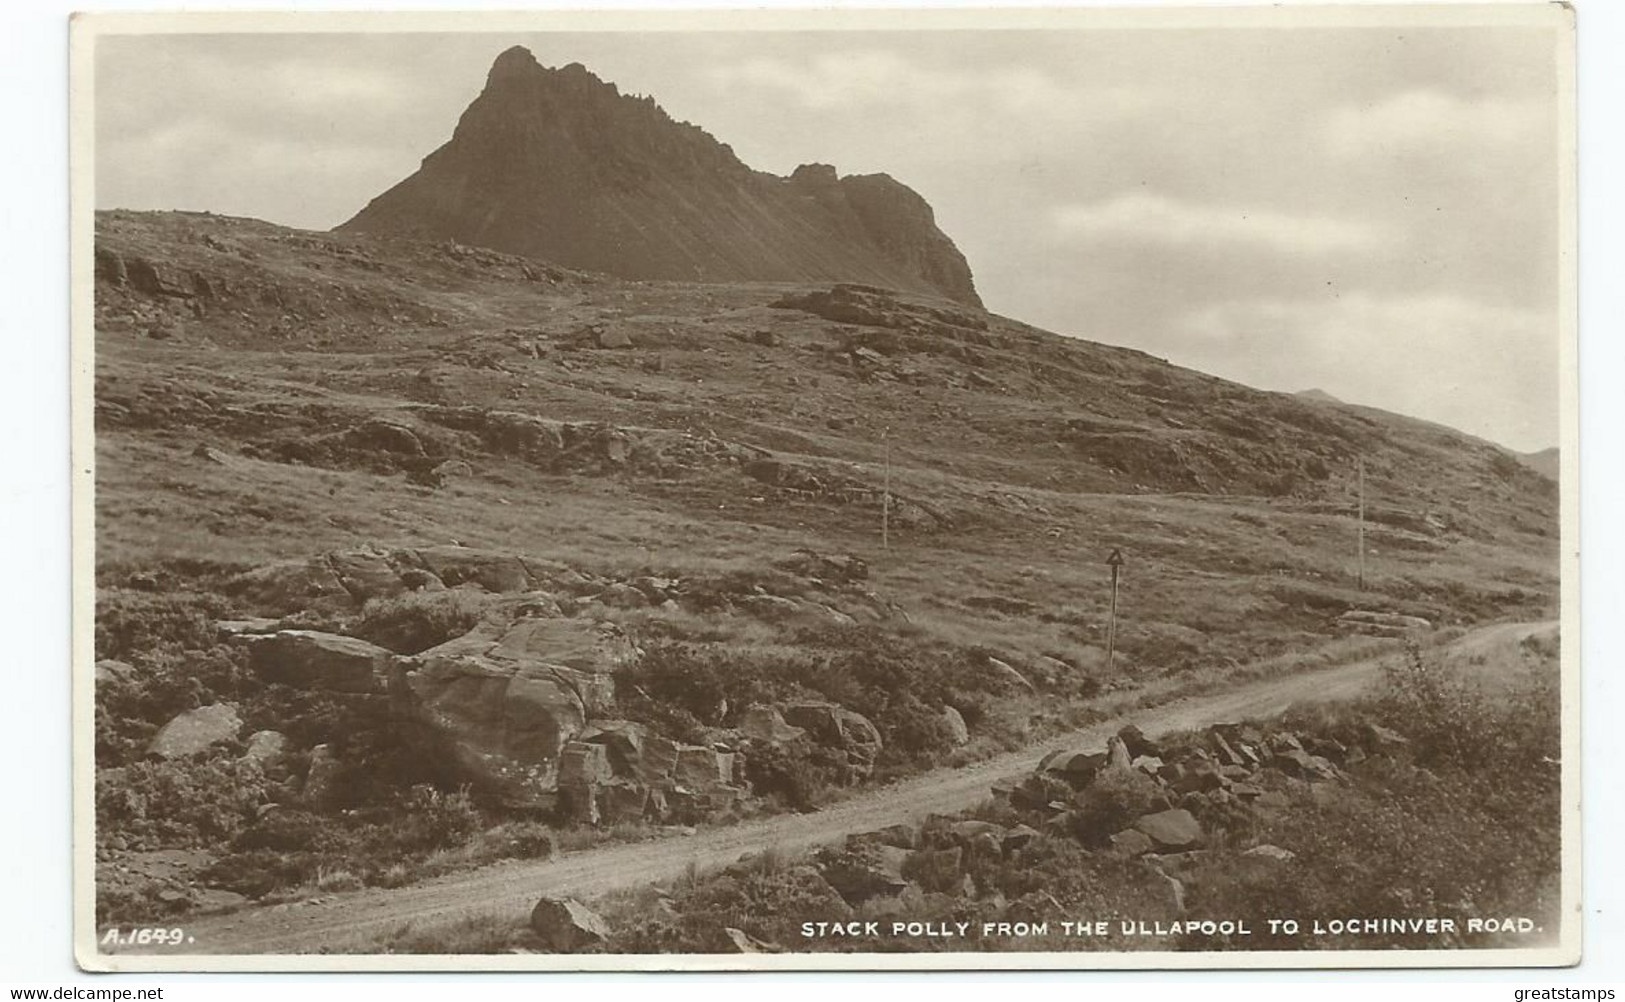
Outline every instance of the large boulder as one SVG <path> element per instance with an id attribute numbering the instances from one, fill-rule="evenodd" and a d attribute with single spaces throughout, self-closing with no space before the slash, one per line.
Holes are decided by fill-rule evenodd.
<path id="1" fill-rule="evenodd" d="M 610 937 L 611 931 L 604 919 L 575 899 L 544 897 L 533 908 L 530 919 L 530 926 L 548 951 L 556 953 L 572 953 L 602 943 Z"/>
<path id="2" fill-rule="evenodd" d="M 564 747 L 583 733 L 591 716 L 614 704 L 613 673 L 633 657 L 633 649 L 616 627 L 570 619 L 525 619 L 506 626 L 485 622 L 466 635 L 400 662 L 391 689 L 404 711 L 446 738 L 464 768 L 475 775 L 514 784 L 533 794 L 554 789 Z M 614 756 L 601 743 L 596 746 L 612 765 Z"/>
<path id="3" fill-rule="evenodd" d="M 839 705 L 825 702 L 801 702 L 785 706 L 782 712 L 785 720 L 790 724 L 805 729 L 813 740 L 828 747 L 845 750 L 850 764 L 863 774 L 871 771 L 883 745 L 878 729 L 864 716 Z"/>
<path id="4" fill-rule="evenodd" d="M 190 710 L 175 716 L 163 726 L 148 745 L 147 754 L 167 759 L 189 756 L 205 750 L 214 745 L 234 740 L 243 723 L 231 704 L 219 703 Z"/>
<path id="5" fill-rule="evenodd" d="M 951 706 L 945 706 L 941 714 L 952 743 L 956 746 L 961 746 L 969 742 L 970 736 L 968 726 L 959 711 Z"/>
<path id="6" fill-rule="evenodd" d="M 304 688 L 356 694 L 381 692 L 387 684 L 389 669 L 395 657 L 390 651 L 359 639 L 315 631 L 301 630 L 282 630 L 270 635 L 242 635 L 236 640 L 249 646 L 251 667 L 264 681 Z"/>

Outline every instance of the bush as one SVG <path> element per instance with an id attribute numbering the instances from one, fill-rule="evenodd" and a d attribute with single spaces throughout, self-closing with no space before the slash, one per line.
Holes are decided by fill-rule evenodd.
<path id="1" fill-rule="evenodd" d="M 780 746 L 770 745 L 752 749 L 746 758 L 746 776 L 757 795 L 777 798 L 784 806 L 799 812 L 814 810 L 828 784 L 804 755 L 793 753 Z"/>
<path id="2" fill-rule="evenodd" d="M 411 592 L 389 598 L 368 599 L 351 629 L 354 635 L 401 654 L 415 654 L 464 635 L 475 626 L 497 599 L 488 593 L 457 589 L 435 592 Z"/>
<path id="3" fill-rule="evenodd" d="M 96 685 L 96 760 L 99 767 L 117 766 L 140 756 L 158 729 L 176 715 L 203 705 L 225 701 L 237 701 L 263 688 L 246 669 L 243 651 L 222 645 L 210 645 L 206 649 L 182 651 L 168 646 L 137 659 L 131 677 L 114 677 Z"/>
<path id="4" fill-rule="evenodd" d="M 215 757 L 138 762 L 120 769 L 99 771 L 96 786 L 96 820 L 99 836 L 118 834 L 135 848 L 213 846 L 232 840 L 252 822 L 256 808 L 268 799 L 268 784 L 259 767 L 220 755 Z"/>
<path id="5" fill-rule="evenodd" d="M 651 643 L 638 664 L 618 677 L 617 697 L 622 715 L 649 724 L 681 740 L 700 740 L 704 727 L 729 725 L 746 705 L 813 698 L 839 704 L 867 717 L 881 733 L 883 744 L 878 771 L 899 771 L 937 760 L 952 747 L 951 736 L 941 717 L 942 707 L 952 704 L 972 726 L 990 718 L 986 711 L 1003 682 L 986 668 L 986 651 L 915 646 L 872 627 L 833 626 L 799 631 L 791 649 L 742 649 L 719 644 Z"/>
<path id="6" fill-rule="evenodd" d="M 401 800 L 398 816 L 390 823 L 376 827 L 371 841 L 373 845 L 392 853 L 422 853 L 462 845 L 483 827 L 482 818 L 467 790 L 446 793 L 427 785 L 419 785 L 410 789 Z"/>
<path id="7" fill-rule="evenodd" d="M 210 886 L 223 888 L 249 897 L 258 898 L 277 890 L 310 883 L 327 858 L 324 854 L 308 852 L 286 852 L 273 849 L 258 848 L 227 854 L 199 873 L 199 878 Z"/>
<path id="8" fill-rule="evenodd" d="M 1138 769 L 1108 768 L 1100 771 L 1089 787 L 1077 795 L 1070 823 L 1072 835 L 1085 845 L 1101 846 L 1114 834 L 1129 826 L 1136 818 L 1153 810 L 1157 800 L 1164 795 L 1155 781 Z"/>
<path id="9" fill-rule="evenodd" d="M 123 660 L 161 650 L 201 649 L 211 647 L 215 642 L 214 621 L 227 613 L 226 603 L 217 596 L 187 592 L 161 593 L 114 588 L 98 589 L 95 625 L 95 650 L 97 659 Z"/>
<path id="10" fill-rule="evenodd" d="M 1415 762 L 1425 766 L 1458 766 L 1482 770 L 1502 766 L 1520 768 L 1543 759 L 1554 760 L 1561 756 L 1560 701 L 1557 672 L 1535 651 L 1535 662 L 1507 693 L 1492 695 L 1463 675 L 1427 658 L 1416 644 L 1410 644 L 1404 656 L 1385 665 L 1385 691 L 1376 708 L 1385 725 L 1408 737 Z"/>

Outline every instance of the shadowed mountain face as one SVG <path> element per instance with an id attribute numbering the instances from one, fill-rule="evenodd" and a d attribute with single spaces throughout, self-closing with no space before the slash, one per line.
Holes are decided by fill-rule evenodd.
<path id="1" fill-rule="evenodd" d="M 424 159 L 419 171 L 375 199 L 339 229 L 451 239 L 628 278 L 697 281 L 858 281 L 980 305 L 969 267 L 953 242 L 936 227 L 931 207 L 914 191 L 884 174 L 839 176 L 831 166 L 809 163 L 785 178 L 753 170 L 701 128 L 672 120 L 651 98 L 626 96 L 576 63 L 556 70 L 539 65 L 528 50 L 515 46 L 497 57 L 481 95 L 466 109 L 450 141 Z"/>

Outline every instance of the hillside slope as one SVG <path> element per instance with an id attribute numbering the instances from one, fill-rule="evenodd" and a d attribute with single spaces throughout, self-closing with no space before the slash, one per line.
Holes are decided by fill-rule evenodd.
<path id="1" fill-rule="evenodd" d="M 1127 350 L 1057 336 L 993 315 L 859 289 L 623 282 L 457 245 L 301 232 L 250 221 L 179 214 L 110 213 L 98 217 L 98 405 L 103 499 L 128 502 L 104 505 L 103 560 L 205 552 L 214 558 L 297 554 L 357 540 L 512 543 L 520 525 L 540 528 L 528 542 L 646 563 L 812 546 L 877 557 L 886 456 L 891 457 L 891 555 L 877 566 L 959 616 L 984 596 L 1057 620 L 1042 630 L 1054 644 L 1103 600 L 1094 564 L 1114 545 L 1131 553 L 1127 587 L 1140 591 L 1206 581 L 1242 609 L 1300 610 L 1304 591 L 1336 593 L 1325 609 L 1368 601 L 1352 591 L 1355 456 L 1366 459 L 1371 581 L 1394 605 L 1448 619 L 1462 595 L 1551 594 L 1556 542 L 1556 487 L 1501 447 L 1424 422 L 1250 389 Z M 522 418 L 601 427 L 630 446 L 626 461 L 530 454 L 492 429 Z M 426 452 L 414 459 L 329 438 L 379 418 L 415 429 Z M 249 457 L 223 495 L 183 487 L 205 472 L 189 453 L 200 443 Z M 1214 637 L 1252 624 L 1162 603 L 1157 617 L 1209 619 L 1179 647 L 1195 656 Z M 466 461 L 472 474 L 441 490 L 406 478 L 427 461 Z M 1018 634 L 995 612 L 990 627 Z"/>
<path id="2" fill-rule="evenodd" d="M 465 751 L 528 754 L 533 789 L 581 773 L 581 745 L 633 730 L 672 739 L 720 785 L 704 804 L 686 788 L 634 821 L 687 824 L 809 806 L 828 793 L 976 760 L 1168 695 L 1372 656 L 1397 642 L 1348 634 L 1351 611 L 1423 617 L 1439 627 L 1549 617 L 1557 598 L 1557 489 L 1502 448 L 1432 424 L 1242 387 L 1129 350 L 1060 337 L 980 310 L 868 286 L 669 283 L 621 280 L 453 242 L 307 232 L 206 214 L 108 212 L 97 215 L 95 318 L 98 831 L 104 919 L 152 917 L 154 894 L 184 910 L 202 887 L 274 901 L 311 879 L 394 887 L 453 857 L 479 863 L 545 844 L 531 803 L 459 801 Z M 497 677 L 516 664 L 536 701 L 497 730 L 479 724 L 501 696 L 459 697 L 466 679 Z M 128 889 L 153 850 L 197 855 L 204 877 Z M 830 718 L 829 704 L 868 720 L 790 755 L 759 747 Z M 312 691 L 278 658 L 300 648 L 333 654 L 340 691 Z M 1366 587 L 1355 582 L 1354 459 L 1366 463 Z M 1107 660 L 1108 552 L 1124 551 L 1114 660 Z M 263 731 L 282 736 L 274 775 L 245 760 Z M 452 749 L 401 726 L 401 704 L 422 725 L 426 706 Z M 205 747 L 172 760 L 154 751 L 201 733 Z M 611 635 L 641 654 L 599 658 L 593 644 Z M 617 775 L 606 791 L 649 795 Z"/>
<path id="3" fill-rule="evenodd" d="M 626 96 L 576 63 L 557 69 L 541 67 L 528 50 L 516 46 L 497 57 L 482 93 L 464 113 L 451 140 L 425 158 L 419 171 L 379 196 L 339 229 L 448 238 L 627 277 L 711 281 L 752 280 L 865 281 L 939 295 L 965 304 L 980 305 L 965 258 L 935 224 L 931 208 L 917 193 L 884 174 L 839 177 L 830 165 L 806 164 L 786 179 L 752 170 L 701 128 L 671 120 L 651 99 Z"/>

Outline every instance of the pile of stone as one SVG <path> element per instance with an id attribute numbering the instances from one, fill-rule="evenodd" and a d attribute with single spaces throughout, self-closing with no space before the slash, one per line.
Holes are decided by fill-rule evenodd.
<path id="1" fill-rule="evenodd" d="M 595 722 L 562 749 L 559 759 L 557 786 L 565 814 L 585 823 L 602 824 L 642 820 L 691 822 L 732 805 L 747 795 L 743 756 L 724 745 L 703 746 L 678 743 L 632 721 L 607 720 Z"/>
<path id="2" fill-rule="evenodd" d="M 1339 626 L 1346 631 L 1371 636 L 1401 638 L 1428 631 L 1432 628 L 1431 622 L 1425 618 L 1394 613 L 1365 610 L 1349 610 L 1341 615 L 1338 620 Z"/>
<path id="3" fill-rule="evenodd" d="M 840 754 L 855 779 L 871 774 L 883 743 L 871 721 L 838 704 L 809 700 L 742 708 L 732 729 L 714 728 L 697 744 L 676 742 L 638 723 L 618 719 L 615 675 L 640 654 L 620 627 L 602 619 L 605 609 L 683 605 L 706 611 L 728 608 L 764 618 L 821 611 L 854 623 L 857 617 L 805 596 L 792 599 L 733 584 L 643 575 L 626 581 L 598 578 L 546 560 L 459 547 L 344 551 L 260 569 L 238 577 L 233 589 L 268 609 L 346 607 L 412 590 L 463 588 L 497 594 L 468 633 L 414 655 L 401 655 L 359 638 L 316 630 L 285 628 L 281 619 L 251 618 L 216 623 L 223 641 L 246 649 L 250 668 L 264 682 L 374 703 L 394 720 L 421 730 L 422 742 L 472 781 L 503 792 L 516 803 L 555 808 L 587 824 L 642 820 L 690 824 L 733 806 L 749 794 L 744 761 L 752 751 L 773 746 L 799 756 L 818 746 Z M 797 552 L 780 570 L 805 574 L 793 587 L 879 618 L 890 611 L 860 585 L 867 569 L 859 559 Z M 222 705 L 184 713 L 162 731 L 151 753 L 169 758 L 238 739 L 243 727 L 233 707 Z M 307 801 L 320 799 L 306 780 Z"/>
<path id="4" fill-rule="evenodd" d="M 1154 791 L 1148 798 L 1150 808 L 1107 839 L 1111 850 L 1128 856 L 1184 852 L 1205 844 L 1208 838 L 1200 819 L 1228 809 L 1277 810 L 1289 805 L 1291 791 L 1305 791 L 1321 802 L 1333 798 L 1350 780 L 1345 770 L 1375 755 L 1387 754 L 1407 743 L 1403 736 L 1375 724 L 1366 724 L 1352 740 L 1263 728 L 1252 724 L 1217 724 L 1197 733 L 1173 739 L 1153 740 L 1131 724 L 1109 739 L 1105 750 L 1061 750 L 1045 755 L 1034 772 L 1018 780 L 995 785 L 994 793 L 1026 816 L 1036 815 L 1047 828 L 1059 832 L 1078 832 L 1081 807 L 1087 805 L 1090 791 L 1138 783 Z"/>

